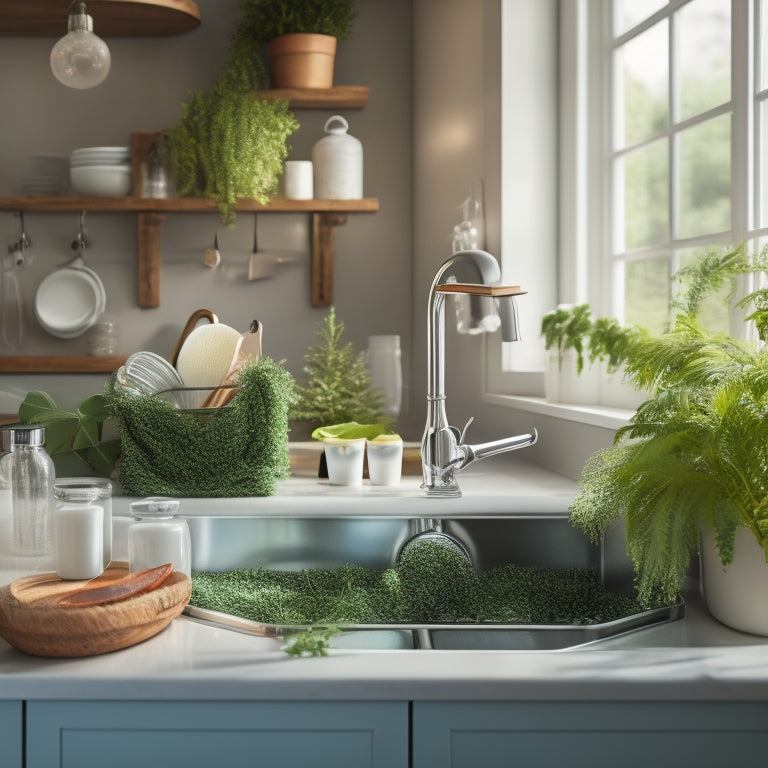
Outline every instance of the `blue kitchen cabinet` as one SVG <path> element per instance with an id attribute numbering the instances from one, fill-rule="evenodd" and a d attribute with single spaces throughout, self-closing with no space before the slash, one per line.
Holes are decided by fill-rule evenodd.
<path id="1" fill-rule="evenodd" d="M 167 768 L 174 765 L 186 768 L 251 768 L 256 765 L 325 768 L 408 768 L 408 704 L 404 702 L 215 702 L 163 701 L 133 702 L 30 701 L 27 705 L 26 734 L 27 753 L 26 768 Z"/>
<path id="2" fill-rule="evenodd" d="M 0 768 L 22 768 L 22 747 L 23 743 L 22 728 L 22 701 L 0 701 Z"/>
<path id="3" fill-rule="evenodd" d="M 700 768 L 748 768 L 768 765 L 768 702 L 694 702 L 416 702 L 413 706 L 413 768 L 575 768 L 594 768 L 598 766 L 620 766 L 624 768 L 680 768 L 685 765 Z"/>

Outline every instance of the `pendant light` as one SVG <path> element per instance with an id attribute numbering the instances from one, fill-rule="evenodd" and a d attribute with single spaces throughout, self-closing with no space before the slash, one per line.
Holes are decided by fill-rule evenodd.
<path id="1" fill-rule="evenodd" d="M 55 77 L 66 86 L 78 89 L 91 88 L 101 83 L 109 74 L 111 58 L 109 49 L 104 41 L 93 33 L 93 19 L 87 12 L 86 2 L 76 1 L 70 5 L 68 13 L 68 33 L 55 44 L 51 51 L 50 58 L 51 69 Z"/>

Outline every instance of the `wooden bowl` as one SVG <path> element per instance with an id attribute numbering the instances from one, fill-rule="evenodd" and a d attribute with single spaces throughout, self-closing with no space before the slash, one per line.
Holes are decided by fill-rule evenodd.
<path id="1" fill-rule="evenodd" d="M 142 642 L 158 633 L 183 611 L 191 596 L 191 581 L 186 575 L 174 571 L 157 589 L 117 602 L 94 606 L 67 608 L 58 605 L 57 601 L 65 594 L 86 585 L 89 581 L 63 581 L 54 573 L 36 574 L 18 579 L 0 590 L 0 636 L 17 649 L 32 655 L 50 657 L 79 657 L 111 652 Z M 105 583 L 128 575 L 127 563 L 113 563 L 97 581 Z"/>

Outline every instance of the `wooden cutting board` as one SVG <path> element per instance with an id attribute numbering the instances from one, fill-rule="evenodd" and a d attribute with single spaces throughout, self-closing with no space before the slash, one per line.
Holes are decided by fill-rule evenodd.
<path id="1" fill-rule="evenodd" d="M 69 608 L 60 607 L 57 602 L 63 595 L 89 584 L 104 584 L 128 575 L 127 563 L 112 563 L 105 573 L 93 580 L 63 581 L 54 573 L 36 574 L 18 579 L 0 590 L 0 636 L 17 649 L 35 656 L 58 657 L 77 657 L 101 654 L 128 647 L 143 641 L 158 633 L 183 611 L 191 595 L 191 582 L 187 576 L 175 571 L 155 590 L 120 601 L 103 605 Z"/>

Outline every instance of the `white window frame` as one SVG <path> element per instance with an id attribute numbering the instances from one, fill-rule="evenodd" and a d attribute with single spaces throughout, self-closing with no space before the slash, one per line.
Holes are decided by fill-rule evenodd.
<path id="1" fill-rule="evenodd" d="M 612 203 L 611 124 L 609 93 L 612 87 L 611 0 L 562 0 L 559 5 L 559 106 L 558 231 L 559 235 L 557 301 L 571 303 L 589 302 L 596 314 L 611 314 L 611 284 L 603 275 L 610 274 L 611 246 L 610 212 Z M 732 0 L 732 80 L 731 231 L 726 237 L 732 243 L 768 235 L 768 228 L 755 229 L 759 202 L 757 189 L 759 117 L 755 104 L 762 99 L 768 100 L 768 89 L 756 94 L 753 85 L 759 81 L 759 60 L 754 54 L 759 38 L 759 0 Z M 624 423 L 632 410 L 546 403 L 543 399 L 543 386 L 530 374 L 502 371 L 502 343 L 492 335 L 486 335 L 483 399 L 487 402 L 556 415 L 562 418 L 608 426 Z M 671 0 L 666 7 L 643 22 L 643 26 L 684 6 L 690 0 Z M 674 248 L 725 241 L 723 236 L 670 242 Z M 502 233 L 502 263 L 511 241 Z M 601 254 L 600 258 L 589 258 L 590 254 Z M 587 206 L 584 201 L 601 201 Z M 505 95 L 502 87 L 502 115 Z M 527 331 L 538 333 L 538 327 Z"/>

